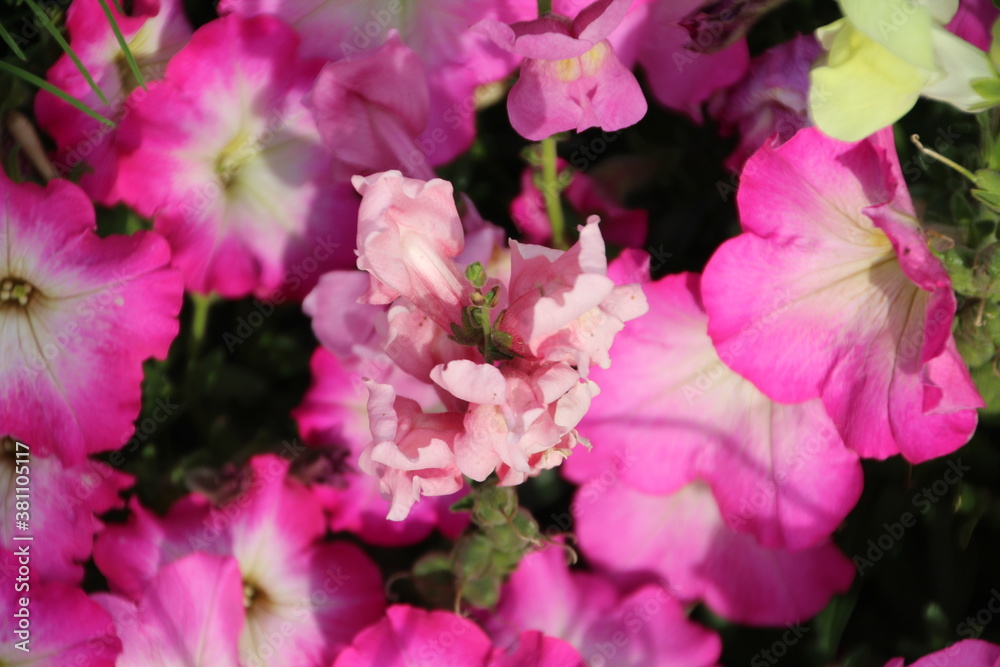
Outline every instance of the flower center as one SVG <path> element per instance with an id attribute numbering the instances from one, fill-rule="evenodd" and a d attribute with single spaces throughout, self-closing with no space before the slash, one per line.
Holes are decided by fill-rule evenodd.
<path id="1" fill-rule="evenodd" d="M 598 43 L 585 53 L 577 57 L 554 61 L 554 75 L 564 82 L 571 82 L 586 76 L 593 76 L 610 53 L 610 48 L 607 42 L 603 41 Z"/>
<path id="2" fill-rule="evenodd" d="M 31 284 L 26 281 L 17 278 L 9 277 L 0 280 L 0 306 L 7 304 L 13 305 L 16 304 L 22 307 L 26 307 L 30 301 L 33 294 L 37 292 L 36 288 Z"/>
<path id="3" fill-rule="evenodd" d="M 241 133 L 222 150 L 216 164 L 216 172 L 224 188 L 228 188 L 233 184 L 241 170 L 255 158 L 259 151 L 258 142 L 250 135 Z"/>
<path id="4" fill-rule="evenodd" d="M 245 609 L 251 609 L 258 600 L 263 597 L 260 589 L 256 587 L 256 585 L 249 581 L 244 580 L 243 592 L 244 596 L 243 604 Z"/>

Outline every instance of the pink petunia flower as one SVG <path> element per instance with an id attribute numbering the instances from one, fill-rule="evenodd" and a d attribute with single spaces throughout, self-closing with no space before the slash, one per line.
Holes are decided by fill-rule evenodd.
<path id="1" fill-rule="evenodd" d="M 950 646 L 911 663 L 910 667 L 947 667 L 951 665 L 966 667 L 1000 667 L 1000 646 L 984 641 L 976 639 L 967 639 L 955 643 Z M 887 663 L 885 667 L 904 667 L 904 658 L 896 658 Z"/>
<path id="2" fill-rule="evenodd" d="M 5 638 L 0 647 L 0 665 L 29 665 L 33 667 L 62 667 L 80 664 L 96 667 L 114 667 L 122 649 L 122 643 L 116 634 L 111 618 L 97 603 L 77 587 L 62 583 L 38 583 L 33 574 L 23 574 L 20 569 L 31 570 L 41 542 L 19 542 L 19 554 L 0 549 L 0 583 L 3 591 L 0 595 L 0 630 Z"/>
<path id="3" fill-rule="evenodd" d="M 485 626 L 497 644 L 503 646 L 515 642 L 521 632 L 533 630 L 568 641 L 592 664 L 612 664 L 622 667 L 692 667 L 714 665 L 721 652 L 721 642 L 716 634 L 689 621 L 683 608 L 663 587 L 653 584 L 644 585 L 626 594 L 613 582 L 599 574 L 568 570 L 565 551 L 556 547 L 526 555 L 503 588 L 497 610 L 486 619 Z"/>
<path id="4" fill-rule="evenodd" d="M 707 481 L 729 528 L 754 535 L 763 546 L 800 549 L 826 541 L 856 503 L 862 491 L 862 470 L 856 454 L 845 447 L 819 399 L 791 405 L 777 404 L 721 362 L 707 333 L 708 319 L 701 302 L 698 274 L 679 274 L 643 286 L 651 312 L 622 332 L 612 368 L 595 370 L 590 377 L 602 387 L 602 394 L 580 424 L 580 431 L 595 445 L 592 451 L 572 456 L 563 471 L 569 478 L 582 483 L 612 469 L 620 480 L 639 490 L 656 494 L 672 493 L 698 478 Z"/>
<path id="5" fill-rule="evenodd" d="M 720 123 L 720 130 L 724 135 L 739 134 L 739 145 L 726 160 L 726 167 L 738 173 L 748 158 L 774 134 L 779 143 L 788 140 L 800 129 L 810 124 L 808 113 L 809 69 L 823 51 L 813 35 L 800 35 L 757 56 L 751 62 L 749 76 L 731 88 L 719 93 L 710 101 L 709 112 Z"/>
<path id="6" fill-rule="evenodd" d="M 119 667 L 147 667 L 151 665 L 184 665 L 192 667 L 240 667 L 239 652 L 239 637 L 244 628 L 244 589 L 236 559 L 193 553 L 164 566 L 148 584 L 137 603 L 113 594 L 98 594 L 93 597 L 113 618 L 113 626 L 122 640 L 123 650 L 115 665 Z"/>
<path id="7" fill-rule="evenodd" d="M 847 445 L 864 457 L 885 458 L 899 452 L 914 463 L 953 452 L 973 435 L 982 401 L 957 350 L 950 330 L 957 305 L 948 274 L 931 252 L 910 201 L 888 129 L 858 143 L 843 143 L 826 137 L 813 128 L 806 128 L 781 147 L 764 146 L 745 166 L 737 199 L 745 232 L 722 245 L 706 266 L 702 285 L 711 336 L 723 361 L 777 402 L 797 402 L 819 397 Z"/>
<path id="8" fill-rule="evenodd" d="M 229 16 L 204 25 L 168 64 L 164 80 L 152 83 L 146 96 L 123 121 L 116 141 L 119 158 L 118 189 L 123 200 L 143 215 L 154 218 L 154 227 L 172 244 L 175 265 L 183 271 L 188 289 L 201 293 L 217 292 L 227 298 L 254 294 L 263 298 L 279 290 L 287 297 L 302 298 L 325 270 L 351 266 L 357 199 L 346 184 L 333 182 L 337 162 L 322 142 L 313 117 L 302 103 L 322 67 L 322 61 L 302 58 L 298 52 L 298 37 L 291 28 L 275 18 Z"/>
<path id="9" fill-rule="evenodd" d="M 537 14 L 536 0 L 422 0 L 416 3 L 399 0 L 367 0 L 347 3 L 322 0 L 221 0 L 219 10 L 222 14 L 233 13 L 247 17 L 262 14 L 272 14 L 291 24 L 302 35 L 304 55 L 331 61 L 354 60 L 374 51 L 384 44 L 392 30 L 397 30 L 403 43 L 419 56 L 426 71 L 430 95 L 427 124 L 409 149 L 408 162 L 426 161 L 429 165 L 440 165 L 451 161 L 470 146 L 475 135 L 475 113 L 478 102 L 477 88 L 505 78 L 517 66 L 517 59 L 468 27 L 484 19 L 512 22 L 529 19 Z"/>
<path id="10" fill-rule="evenodd" d="M 240 661 L 271 666 L 326 666 L 355 632 L 380 616 L 384 603 L 379 572 L 373 563 L 353 544 L 321 541 L 327 529 L 321 506 L 307 488 L 287 475 L 288 462 L 271 454 L 252 458 L 247 475 L 236 495 L 217 507 L 203 496 L 190 495 L 177 501 L 165 518 L 157 518 L 135 502 L 131 503 L 132 515 L 126 524 L 107 526 L 97 539 L 94 551 L 95 562 L 108 579 L 112 591 L 136 602 L 162 569 L 186 554 L 197 553 L 236 558 L 242 582 L 245 623 L 239 639 Z M 277 651 L 275 641 L 283 642 Z"/>
<path id="11" fill-rule="evenodd" d="M 698 481 L 672 494 L 647 494 L 619 481 L 613 473 L 606 478 L 596 477 L 582 486 L 573 501 L 572 510 L 580 548 L 590 563 L 626 584 L 643 583 L 652 575 L 663 580 L 677 599 L 684 602 L 701 600 L 714 612 L 732 622 L 759 626 L 779 626 L 808 619 L 824 608 L 834 594 L 845 592 L 853 582 L 854 568 L 850 560 L 829 542 L 798 551 L 761 547 L 752 536 L 732 530 L 725 523 L 708 486 Z"/>
<path id="12" fill-rule="evenodd" d="M 6 232 L 0 239 L 0 435 L 27 444 L 35 457 L 57 455 L 66 467 L 82 463 L 87 454 L 119 448 L 132 433 L 141 402 L 142 361 L 150 357 L 164 359 L 177 330 L 183 287 L 178 273 L 169 267 L 169 246 L 155 233 L 139 232 L 131 236 L 97 237 L 93 206 L 78 186 L 54 179 L 44 189 L 34 184 L 16 184 L 0 173 L 0 196 L 6 205 L 1 215 Z"/>
<path id="13" fill-rule="evenodd" d="M 147 95 L 134 76 L 101 5 L 97 0 L 74 0 L 66 14 L 69 43 L 108 102 L 102 102 L 67 54 L 63 54 L 45 76 L 49 82 L 113 121 L 119 122 L 131 113 L 131 107 Z M 118 197 L 114 190 L 116 167 L 114 147 L 115 129 L 99 122 L 46 91 L 40 91 L 35 99 L 35 111 L 39 125 L 51 135 L 57 146 L 54 165 L 59 176 L 64 177 L 78 165 L 85 164 L 87 168 L 80 180 L 81 187 L 96 201 L 106 204 L 116 203 Z M 192 33 L 180 0 L 136 0 L 129 16 L 121 16 L 113 2 L 107 3 L 145 82 L 160 79 L 170 58 L 186 44 Z"/>
<path id="14" fill-rule="evenodd" d="M 96 516 L 125 505 L 118 493 L 133 484 L 133 478 L 102 463 L 91 460 L 69 467 L 64 466 L 57 457 L 17 457 L 17 448 L 25 452 L 31 450 L 16 447 L 14 441 L 6 438 L 0 457 L 0 509 L 13 520 L 17 512 L 18 493 L 26 490 L 16 484 L 16 478 L 26 470 L 33 487 L 47 490 L 30 498 L 30 533 L 37 542 L 45 545 L 31 557 L 32 572 L 38 581 L 80 584 L 84 574 L 82 563 L 91 556 L 94 538 L 103 525 Z M 18 533 L 9 521 L 0 531 L 0 547 L 14 552 L 21 543 L 15 539 Z"/>
<path id="15" fill-rule="evenodd" d="M 598 0 L 578 11 L 575 18 L 553 13 L 532 20 L 507 24 L 491 19 L 484 20 L 476 27 L 503 49 L 524 57 L 518 81 L 508 95 L 508 110 L 513 128 L 525 138 L 536 141 L 567 130 L 581 131 L 593 127 L 614 131 L 637 123 L 646 114 L 647 104 L 638 83 L 631 71 L 621 62 L 607 38 L 626 16 L 631 0 Z"/>
<path id="16" fill-rule="evenodd" d="M 341 166 L 337 178 L 345 181 L 355 174 L 364 175 L 394 169 L 418 178 L 433 178 L 433 173 L 422 152 L 414 149 L 416 140 L 427 124 L 429 104 L 427 79 L 423 64 L 417 54 L 402 43 L 397 31 L 391 30 L 384 46 L 367 57 L 343 60 L 325 65 L 305 102 L 316 118 L 317 126 L 326 146 L 336 154 Z"/>
<path id="17" fill-rule="evenodd" d="M 520 639 L 518 646 L 509 652 L 494 647 L 485 633 L 472 621 L 452 613 L 441 611 L 428 611 L 404 605 L 393 605 L 388 609 L 384 618 L 358 634 L 350 647 L 343 651 L 334 663 L 334 667 L 404 667 L 427 664 L 446 664 L 450 667 L 585 667 L 583 661 L 573 648 L 563 641 L 533 632 L 525 633 Z"/>

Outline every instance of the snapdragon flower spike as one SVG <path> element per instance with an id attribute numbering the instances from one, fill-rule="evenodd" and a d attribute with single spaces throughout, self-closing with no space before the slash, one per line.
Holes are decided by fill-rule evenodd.
<path id="1" fill-rule="evenodd" d="M 273 14 L 293 26 L 302 38 L 304 55 L 328 61 L 349 61 L 362 58 L 381 47 L 393 30 L 398 31 L 402 41 L 418 55 L 426 71 L 430 94 L 428 121 L 410 154 L 415 162 L 423 160 L 432 165 L 447 163 L 469 148 L 475 135 L 476 90 L 480 87 L 503 79 L 517 67 L 517 58 L 494 45 L 490 40 L 468 27 L 484 19 L 511 22 L 525 20 L 537 14 L 536 0 L 364 0 L 353 2 L 332 2 L 328 0 L 222 0 L 219 4 L 220 14 L 234 13 L 246 17 L 262 14 Z"/>
<path id="2" fill-rule="evenodd" d="M 765 145 L 745 166 L 737 199 L 745 233 L 724 243 L 707 264 L 702 283 L 704 303 L 709 316 L 708 332 L 724 362 L 778 402 L 801 402 L 819 396 L 847 446 L 864 457 L 883 458 L 900 453 L 913 463 L 948 454 L 967 442 L 974 431 L 982 401 L 957 350 L 951 330 L 956 304 L 949 277 L 940 261 L 932 255 L 905 186 L 890 128 L 853 145 L 830 139 L 814 128 L 805 128 L 781 147 Z"/>
<path id="3" fill-rule="evenodd" d="M 327 528 L 320 505 L 308 489 L 287 474 L 289 462 L 272 454 L 251 458 L 247 474 L 234 496 L 217 506 L 205 497 L 194 493 L 179 500 L 164 518 L 157 517 L 134 501 L 130 504 L 132 515 L 127 523 L 107 526 L 95 543 L 94 560 L 108 579 L 111 591 L 137 602 L 162 569 L 191 552 L 234 558 L 239 566 L 243 592 L 243 629 L 239 638 L 240 662 L 271 666 L 319 667 L 328 665 L 355 632 L 382 615 L 384 601 L 378 569 L 357 546 L 341 542 L 322 542 Z M 271 638 L 276 634 L 285 640 L 281 651 L 274 651 Z M 298 619 L 290 630 L 287 624 L 289 618 Z"/>
<path id="4" fill-rule="evenodd" d="M 609 657 L 606 646 L 615 646 L 614 664 L 620 667 L 673 667 L 677 665 L 704 667 L 715 665 L 721 653 L 721 641 L 716 634 L 690 621 L 684 609 L 664 585 L 650 582 L 628 592 L 602 574 L 569 570 L 564 550 L 551 547 L 525 555 L 503 589 L 497 609 L 485 619 L 485 627 L 498 645 L 503 646 L 516 642 L 518 635 L 531 629 L 570 642 L 592 664 L 604 664 L 600 659 Z"/>
<path id="5" fill-rule="evenodd" d="M 97 235 L 93 205 L 77 185 L 54 179 L 44 189 L 34 184 L 16 184 L 0 173 L 0 197 L 6 204 L 0 215 L 0 226 L 6 230 L 0 237 L 0 395 L 0 436 L 29 444 L 33 456 L 58 456 L 65 467 L 82 463 L 87 454 L 116 449 L 128 441 L 141 406 L 142 362 L 151 356 L 163 360 L 178 329 L 177 315 L 182 302 L 182 282 L 177 271 L 169 268 L 170 254 L 167 244 L 156 233 L 138 232 L 131 236 L 113 235 L 102 239 Z"/>
<path id="6" fill-rule="evenodd" d="M 68 54 L 63 54 L 46 75 L 47 81 L 112 120 L 119 121 L 129 113 L 131 105 L 146 94 L 141 88 L 131 100 L 130 95 L 139 86 L 120 46 L 99 0 L 74 0 L 67 11 L 66 22 L 70 45 L 106 99 L 106 104 L 90 86 Z M 87 165 L 79 184 L 96 201 L 106 204 L 115 204 L 116 158 L 114 148 L 115 129 L 103 124 L 48 92 L 40 90 L 35 99 L 35 110 L 38 123 L 57 143 L 54 165 L 58 174 L 65 178 L 76 166 Z M 148 82 L 163 78 L 166 62 L 187 43 L 192 31 L 185 16 L 181 0 L 135 0 L 130 16 L 120 15 L 113 2 L 106 2 L 124 38 L 144 80 Z"/>
<path id="7" fill-rule="evenodd" d="M 577 652 L 565 642 L 534 632 L 523 633 L 515 647 L 509 651 L 493 646 L 488 636 L 473 621 L 449 612 L 424 610 L 405 605 L 394 605 L 388 609 L 384 618 L 358 634 L 350 647 L 343 651 L 334 663 L 333 667 L 403 667 L 427 663 L 430 655 L 435 664 L 446 664 L 450 667 L 584 667 L 584 663 Z"/>
<path id="8" fill-rule="evenodd" d="M 150 84 L 148 93 L 121 123 L 116 144 L 119 160 L 118 190 L 125 202 L 154 221 L 154 228 L 168 239 L 190 290 L 233 298 L 254 294 L 265 298 L 280 289 L 284 297 L 302 298 L 325 270 L 349 267 L 357 202 L 347 183 L 334 183 L 335 158 L 323 144 L 313 118 L 302 103 L 324 63 L 300 57 L 295 31 L 274 17 L 262 16 L 250 19 L 230 15 L 202 26 L 167 66 L 165 79 Z"/>
<path id="9" fill-rule="evenodd" d="M 432 178 L 433 173 L 422 150 L 414 150 L 416 140 L 427 124 L 429 104 L 427 79 L 423 64 L 415 52 L 403 44 L 397 31 L 391 30 L 385 44 L 377 51 L 364 57 L 325 64 L 305 102 L 316 118 L 317 126 L 326 146 L 337 155 L 339 163 L 337 178 L 345 180 L 356 174 L 364 175 L 397 168 L 411 177 Z"/>
<path id="10" fill-rule="evenodd" d="M 0 508 L 15 517 L 18 492 L 25 490 L 15 484 L 18 469 L 28 466 L 33 483 L 47 491 L 31 499 L 30 525 L 32 537 L 47 546 L 33 553 L 31 563 L 33 573 L 39 582 L 60 582 L 79 585 L 84 575 L 83 564 L 92 554 L 94 537 L 104 525 L 96 517 L 124 505 L 118 493 L 133 484 L 133 478 L 103 463 L 91 460 L 72 466 L 64 466 L 58 457 L 17 456 L 17 448 L 26 453 L 28 449 L 16 447 L 14 441 L 8 438 L 3 440 L 0 452 Z M 18 533 L 10 527 L 0 528 L 1 547 L 13 553 L 21 543 L 14 539 Z"/>
<path id="11" fill-rule="evenodd" d="M 243 586 L 237 561 L 233 558 L 194 553 L 178 559 L 158 572 L 136 602 L 120 596 L 106 593 L 94 595 L 94 600 L 109 613 L 124 649 L 114 664 L 118 667 L 147 667 L 151 665 L 185 665 L 193 667 L 240 667 L 239 652 L 239 638 L 244 627 Z"/>
<path id="12" fill-rule="evenodd" d="M 521 66 L 520 77 L 509 93 L 508 110 L 513 128 L 525 138 L 536 141 L 567 130 L 581 131 L 595 126 L 612 132 L 637 123 L 646 114 L 647 104 L 635 76 L 619 59 L 607 38 L 625 17 L 631 0 L 598 0 L 583 9 L 573 18 L 557 14 L 548 14 L 533 20 L 507 24 L 494 20 L 484 20 L 474 28 L 490 37 L 498 46 L 525 58 Z"/>

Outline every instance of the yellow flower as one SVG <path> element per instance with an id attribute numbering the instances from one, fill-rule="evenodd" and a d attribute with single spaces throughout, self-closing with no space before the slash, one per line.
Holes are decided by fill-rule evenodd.
<path id="1" fill-rule="evenodd" d="M 846 141 L 857 141 L 896 121 L 909 111 L 921 95 L 950 103 L 965 111 L 977 110 L 992 103 L 974 90 L 973 83 L 979 80 L 998 78 L 988 54 L 944 29 L 958 9 L 958 0 L 839 0 L 845 18 L 817 30 L 817 36 L 827 53 L 811 71 L 809 106 L 813 121 L 825 134 Z"/>

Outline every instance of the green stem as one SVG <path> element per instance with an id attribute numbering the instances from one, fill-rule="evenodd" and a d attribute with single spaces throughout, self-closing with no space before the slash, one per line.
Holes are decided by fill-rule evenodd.
<path id="1" fill-rule="evenodd" d="M 538 0 L 537 4 L 539 16 L 549 13 L 551 13 L 552 5 L 552 0 Z"/>
<path id="2" fill-rule="evenodd" d="M 193 306 L 189 358 L 192 359 L 196 358 L 201 347 L 203 341 L 207 326 L 209 311 L 216 298 L 214 294 L 202 295 L 191 293 L 190 296 Z"/>
<path id="3" fill-rule="evenodd" d="M 558 177 L 558 170 L 556 144 L 555 138 L 549 137 L 541 141 L 542 153 L 542 190 L 552 231 L 552 243 L 553 247 L 564 250 L 569 248 L 565 233 L 565 224 L 560 195 L 561 189 Z"/>
<path id="4" fill-rule="evenodd" d="M 977 177 L 972 172 L 946 157 L 935 151 L 923 146 L 919 139 L 918 135 L 915 134 L 911 136 L 911 140 L 921 152 L 935 159 L 956 171 L 971 181 L 974 185 L 978 185 Z"/>

